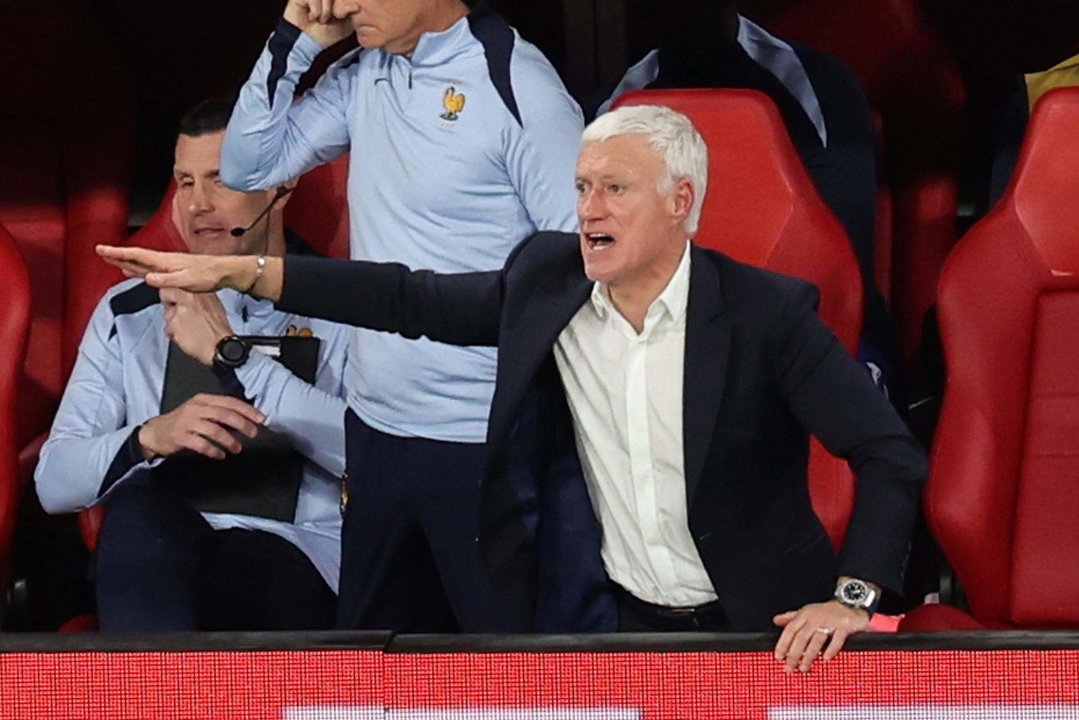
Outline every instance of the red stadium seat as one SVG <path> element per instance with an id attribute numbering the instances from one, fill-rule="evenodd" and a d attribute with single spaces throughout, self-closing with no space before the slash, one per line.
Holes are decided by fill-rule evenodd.
<path id="1" fill-rule="evenodd" d="M 624 94 L 614 105 L 663 104 L 687 115 L 699 130 L 709 147 L 709 182 L 696 241 L 743 262 L 803 278 L 815 283 L 821 291 L 820 316 L 852 354 L 856 351 L 861 328 L 862 292 L 859 267 L 844 230 L 818 195 L 787 135 L 785 127 L 771 100 L 761 92 L 741 90 L 645 90 Z M 810 455 L 810 487 L 814 507 L 836 548 L 841 543 L 853 504 L 853 477 L 845 462 L 830 455 L 814 439 Z"/>
<path id="2" fill-rule="evenodd" d="M 922 13 L 918 0 L 791 0 L 777 15 L 765 19 L 766 28 L 779 35 L 833 54 L 849 66 L 862 83 L 871 104 L 882 118 L 884 182 L 891 199 L 892 224 L 892 258 L 877 257 L 877 279 L 898 323 L 905 362 L 912 363 L 920 346 L 926 314 L 935 301 L 937 277 L 956 237 L 957 177 L 966 94 L 957 65 Z M 890 263 L 891 284 L 880 279 Z M 878 245 L 888 246 L 888 238 L 878 231 Z"/>
<path id="3" fill-rule="evenodd" d="M 302 177 L 284 211 L 285 224 L 302 238 L 317 252 L 328 257 L 347 259 L 350 253 L 349 240 L 349 218 L 347 208 L 347 190 L 348 154 L 329 163 L 315 168 Z"/>
<path id="4" fill-rule="evenodd" d="M 126 235 L 128 216 L 127 191 L 134 144 L 133 103 L 121 65 L 105 42 L 93 34 L 82 3 L 71 0 L 52 0 L 29 13 L 9 2 L 4 15 L 5 39 L 0 46 L 0 65 L 7 69 L 0 78 L 5 110 L 0 118 L 0 218 L 20 248 L 31 278 L 33 295 L 30 338 L 19 396 L 16 441 L 21 449 L 23 480 L 29 480 L 36 457 L 35 446 L 44 439 L 74 360 L 86 322 L 102 292 L 120 275 L 101 265 L 92 252 L 96 242 L 120 243 Z"/>
<path id="5" fill-rule="evenodd" d="M 11 551 L 17 506 L 20 493 L 18 458 L 16 398 L 25 360 L 31 310 L 31 288 L 29 275 L 15 241 L 4 228 L 0 225 L 0 285 L 3 289 L 3 301 L 0 305 L 0 587 L 6 587 L 12 576 Z"/>
<path id="6" fill-rule="evenodd" d="M 1079 209 L 1075 201 L 1079 188 L 1079 89 L 1063 89 L 1047 94 L 1035 110 L 1012 182 L 997 206 L 961 240 L 943 268 L 938 305 L 948 378 L 924 499 L 928 523 L 967 594 L 970 616 L 948 606 L 925 605 L 908 615 L 902 630 L 940 630 L 982 627 L 1041 628 L 1079 628 L 1079 574 L 1074 571 L 1079 549 L 1079 373 L 1074 369 L 1079 352 L 1079 247 L 1076 237 Z"/>

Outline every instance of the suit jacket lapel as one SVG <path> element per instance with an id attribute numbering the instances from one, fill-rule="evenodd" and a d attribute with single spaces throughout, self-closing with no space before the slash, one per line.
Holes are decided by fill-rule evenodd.
<path id="1" fill-rule="evenodd" d="M 579 253 L 570 272 L 546 273 L 536 278 L 535 290 L 529 294 L 529 301 L 521 308 L 511 328 L 504 324 L 502 328 L 503 337 L 499 346 L 499 368 L 490 421 L 488 441 L 498 446 L 512 428 L 516 410 L 542 363 L 550 354 L 558 336 L 590 295 L 593 284 L 585 277 Z"/>
<path id="2" fill-rule="evenodd" d="M 683 404 L 684 466 L 687 490 L 687 501 L 691 506 L 714 433 L 720 405 L 723 396 L 731 336 L 730 320 L 723 312 L 724 305 L 720 285 L 719 268 L 712 256 L 694 245 L 692 249 L 685 340 Z"/>

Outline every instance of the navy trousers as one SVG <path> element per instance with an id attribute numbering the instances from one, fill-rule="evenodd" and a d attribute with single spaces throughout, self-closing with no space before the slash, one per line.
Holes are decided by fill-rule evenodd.
<path id="1" fill-rule="evenodd" d="M 337 598 L 306 555 L 292 543 L 271 533 L 240 529 L 214 530 L 196 510 L 163 483 L 147 481 L 117 487 L 108 500 L 96 552 L 96 586 L 99 626 L 102 631 L 139 632 L 163 632 L 197 630 L 231 630 L 236 631 L 325 629 L 333 626 Z"/>
<path id="2" fill-rule="evenodd" d="M 341 629 L 378 629 L 405 632 L 509 632 L 521 630 L 510 623 L 511 613 L 483 570 L 478 549 L 479 488 L 485 460 L 485 445 L 393 436 L 368 427 L 350 410 L 346 416 L 348 503 L 344 519 L 338 625 Z"/>

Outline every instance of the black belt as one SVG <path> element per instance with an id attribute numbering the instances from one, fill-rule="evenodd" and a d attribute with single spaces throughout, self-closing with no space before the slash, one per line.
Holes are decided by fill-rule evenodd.
<path id="1" fill-rule="evenodd" d="M 651 630 L 663 632 L 694 631 L 725 632 L 730 630 L 730 624 L 719 599 L 697 606 L 674 607 L 655 604 L 639 599 L 620 585 L 611 582 L 619 609 L 621 630 L 643 629 L 634 626 L 642 625 Z"/>

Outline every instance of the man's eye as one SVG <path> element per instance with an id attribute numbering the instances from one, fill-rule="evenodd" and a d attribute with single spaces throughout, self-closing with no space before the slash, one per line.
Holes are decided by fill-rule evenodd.
<path id="1" fill-rule="evenodd" d="M 612 184 L 608 186 L 608 191 L 613 194 L 621 194 L 624 190 L 624 186 L 617 184 Z"/>
<path id="2" fill-rule="evenodd" d="M 579 195 L 583 195 L 587 190 L 586 186 L 582 183 L 576 183 L 575 185 L 576 191 Z"/>

